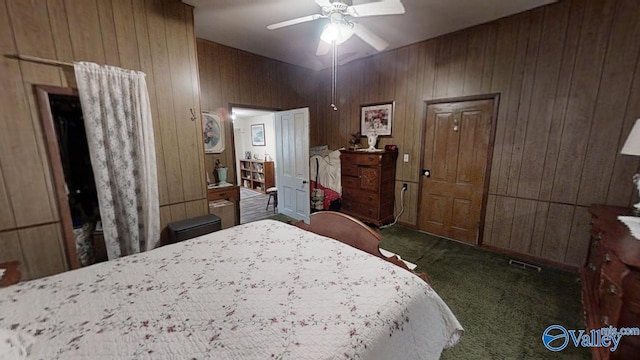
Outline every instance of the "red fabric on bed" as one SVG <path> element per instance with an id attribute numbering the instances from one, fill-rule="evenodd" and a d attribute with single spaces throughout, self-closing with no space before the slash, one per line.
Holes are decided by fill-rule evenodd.
<path id="1" fill-rule="evenodd" d="M 331 202 L 340 198 L 340 194 L 333 190 L 325 187 L 319 184 L 312 180 L 311 183 L 311 189 L 319 189 L 324 191 L 324 210 L 329 210 L 329 209 Z"/>

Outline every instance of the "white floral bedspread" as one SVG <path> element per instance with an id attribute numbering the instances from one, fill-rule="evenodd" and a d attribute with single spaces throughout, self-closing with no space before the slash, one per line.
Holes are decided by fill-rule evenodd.
<path id="1" fill-rule="evenodd" d="M 444 302 L 429 286 L 416 276 L 380 259 L 336 241 L 276 221 L 264 220 L 217 232 L 170 246 L 42 279 L 26 282 L 0 290 L 0 329 L 8 329 L 34 336 L 35 343 L 30 350 L 30 359 L 231 359 L 437 359 L 444 348 L 453 346 L 462 334 L 462 327 Z"/>

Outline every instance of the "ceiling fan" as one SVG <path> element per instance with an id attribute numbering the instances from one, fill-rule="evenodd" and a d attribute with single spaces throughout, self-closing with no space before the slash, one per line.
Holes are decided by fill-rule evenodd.
<path id="1" fill-rule="evenodd" d="M 316 4 L 322 8 L 322 13 L 305 16 L 277 23 L 267 26 L 269 30 L 278 29 L 284 27 L 325 18 L 330 20 L 328 24 L 324 27 L 316 53 L 318 56 L 327 54 L 331 48 L 331 44 L 339 45 L 355 34 L 378 51 L 381 51 L 388 47 L 388 43 L 363 25 L 353 20 L 353 18 L 360 18 L 370 16 L 404 14 L 406 10 L 400 0 L 385 0 L 374 2 L 355 5 L 348 5 L 341 1 L 321 0 L 314 0 Z"/>

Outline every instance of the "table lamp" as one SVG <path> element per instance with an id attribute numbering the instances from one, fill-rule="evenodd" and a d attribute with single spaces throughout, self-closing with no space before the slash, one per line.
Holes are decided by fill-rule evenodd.
<path id="1" fill-rule="evenodd" d="M 637 119 L 620 153 L 624 155 L 631 155 L 640 156 L 640 119 Z M 638 190 L 640 196 L 640 171 L 633 176 L 633 180 Z M 634 211 L 636 215 L 640 215 L 640 202 L 634 205 Z"/>

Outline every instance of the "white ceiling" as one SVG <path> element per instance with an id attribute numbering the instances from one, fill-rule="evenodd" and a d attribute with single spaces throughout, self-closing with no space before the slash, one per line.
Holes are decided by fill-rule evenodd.
<path id="1" fill-rule="evenodd" d="M 267 25 L 302 16 L 321 13 L 320 7 L 312 0 L 183 0 L 183 2 L 195 6 L 195 28 L 197 37 L 271 58 L 317 70 L 331 66 L 331 54 L 320 57 L 315 55 L 320 34 L 328 19 L 321 19 L 274 30 L 266 30 Z M 401 15 L 379 16 L 356 19 L 389 43 L 389 50 L 428 39 L 551 3 L 558 0 L 402 0 L 407 13 Z M 376 53 L 376 51 L 354 35 L 339 47 L 338 54 L 343 63 Z M 353 0 L 353 4 L 374 2 L 369 0 Z M 348 4 L 351 0 L 341 0 Z"/>

